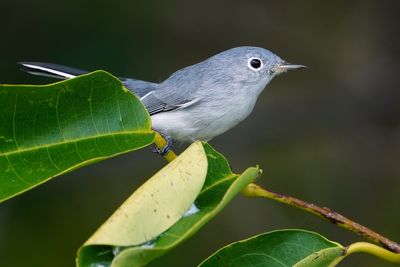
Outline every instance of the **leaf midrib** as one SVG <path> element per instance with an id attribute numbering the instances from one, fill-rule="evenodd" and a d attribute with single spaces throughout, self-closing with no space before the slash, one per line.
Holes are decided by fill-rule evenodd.
<path id="1" fill-rule="evenodd" d="M 20 149 L 4 152 L 0 152 L 0 157 L 8 156 L 11 155 L 25 152 L 29 152 L 42 149 L 65 144 L 77 143 L 77 142 L 106 137 L 112 137 L 125 135 L 144 134 L 150 134 L 154 132 L 152 131 L 122 131 L 124 132 L 119 132 L 104 134 L 88 137 L 80 138 L 65 140 L 61 142 L 57 142 L 44 145 Z"/>
<path id="2" fill-rule="evenodd" d="M 212 189 L 220 184 L 221 184 L 227 181 L 234 179 L 235 177 L 239 177 L 239 175 L 232 173 L 228 175 L 225 178 L 221 179 L 214 183 L 208 186 L 203 188 L 199 194 L 200 195 L 207 192 L 208 191 Z"/>

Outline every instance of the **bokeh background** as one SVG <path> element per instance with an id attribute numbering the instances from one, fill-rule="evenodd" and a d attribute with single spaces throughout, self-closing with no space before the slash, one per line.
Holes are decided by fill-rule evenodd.
<path id="1" fill-rule="evenodd" d="M 227 1 L 156 1 L 2 0 L 0 4 L 0 82 L 44 84 L 55 80 L 30 76 L 19 71 L 15 63 L 19 61 L 43 61 L 63 64 L 91 70 L 103 69 L 117 75 L 160 82 L 177 69 L 197 62 L 225 49 L 242 45 L 252 45 L 268 48 L 290 62 L 307 65 L 307 69 L 290 72 L 275 79 L 262 94 L 251 116 L 231 131 L 212 140 L 211 144 L 227 157 L 236 173 L 258 163 L 265 171 L 259 182 L 272 190 L 293 195 L 320 205 L 330 207 L 400 242 L 400 86 L 399 1 Z M 73 266 L 77 249 L 136 188 L 166 163 L 146 148 L 66 174 L 0 205 L 0 266 Z M 154 262 L 151 266 L 194 266 L 223 245 L 259 233 L 281 228 L 302 228 L 316 231 L 345 245 L 364 239 L 301 211 L 267 200 L 248 199 L 239 196 L 217 217 L 177 249 Z M 345 260 L 340 266 L 395 266 L 366 255 L 356 255 Z"/>

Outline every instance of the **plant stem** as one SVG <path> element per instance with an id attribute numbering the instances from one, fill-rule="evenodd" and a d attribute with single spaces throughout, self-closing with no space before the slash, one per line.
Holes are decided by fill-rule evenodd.
<path id="1" fill-rule="evenodd" d="M 366 227 L 345 217 L 342 215 L 326 207 L 322 207 L 309 203 L 297 198 L 290 196 L 270 191 L 261 187 L 261 186 L 251 183 L 242 191 L 242 194 L 248 197 L 261 197 L 270 199 L 304 210 L 327 220 L 343 228 L 358 234 L 376 243 L 380 244 L 388 250 L 394 252 L 395 252 L 396 258 L 392 255 L 384 258 L 392 257 L 396 262 L 400 262 L 400 245 L 393 241 Z M 375 255 L 379 257 L 379 255 L 389 255 L 385 249 L 386 254 L 381 250 L 377 249 L 378 247 L 368 243 L 360 242 L 349 246 L 348 253 L 359 252 L 367 252 Z M 166 140 L 160 134 L 156 132 L 155 141 L 156 146 L 161 149 L 167 144 Z M 163 157 L 169 162 L 170 162 L 178 156 L 171 150 Z M 373 250 L 370 249 L 374 246 Z"/>
<path id="2" fill-rule="evenodd" d="M 242 192 L 245 196 L 252 197 L 261 197 L 271 199 L 306 211 L 328 220 L 333 223 L 341 227 L 363 236 L 368 239 L 383 246 L 387 249 L 396 253 L 400 253 L 400 245 L 393 241 L 362 225 L 349 219 L 338 213 L 333 211 L 326 207 L 322 207 L 312 204 L 291 196 L 286 195 L 273 192 L 263 188 L 258 185 L 254 184 L 249 184 Z"/>
<path id="3" fill-rule="evenodd" d="M 370 254 L 385 260 L 388 261 L 395 263 L 400 263 L 400 254 L 391 252 L 383 248 L 370 243 L 364 242 L 356 242 L 358 243 L 354 243 L 347 247 L 346 252 L 347 256 L 354 253 L 359 253 L 361 252 Z"/>

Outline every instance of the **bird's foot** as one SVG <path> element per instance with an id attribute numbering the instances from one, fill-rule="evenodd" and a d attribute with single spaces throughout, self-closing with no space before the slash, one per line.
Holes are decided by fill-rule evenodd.
<path id="1" fill-rule="evenodd" d="M 167 144 L 162 148 L 161 149 L 156 146 L 152 149 L 153 152 L 158 154 L 162 156 L 166 155 L 171 149 L 173 144 L 173 138 L 169 136 L 162 134 L 161 134 L 167 142 Z"/>

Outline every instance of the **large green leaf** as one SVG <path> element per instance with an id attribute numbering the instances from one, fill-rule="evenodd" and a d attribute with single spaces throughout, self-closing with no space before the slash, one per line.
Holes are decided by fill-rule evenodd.
<path id="1" fill-rule="evenodd" d="M 44 86 L 22 85 L 0 85 L 0 105 L 2 113 L 0 117 L 0 202 L 40 184 L 51 178 L 82 166 L 126 152 L 140 148 L 152 143 L 154 136 L 147 111 L 137 98 L 124 88 L 120 81 L 106 72 L 98 71 L 90 74 L 81 76 L 70 80 Z"/>
<path id="2" fill-rule="evenodd" d="M 333 266 L 342 259 L 346 249 L 339 244 L 328 240 L 317 233 L 301 230 L 279 230 L 260 235 L 228 245 L 215 253 L 198 266 L 201 267 L 216 267 L 220 266 L 243 267 L 249 266 L 268 267 L 289 267 L 293 266 L 300 267 L 320 267 Z"/>
<path id="3" fill-rule="evenodd" d="M 206 223 L 221 211 L 230 201 L 237 194 L 247 185 L 253 181 L 259 175 L 260 170 L 254 167 L 247 169 L 242 175 L 237 175 L 232 173 L 226 160 L 222 155 L 217 152 L 207 144 L 203 144 L 208 163 L 207 176 L 202 189 L 195 201 L 195 204 L 198 210 L 190 215 L 182 217 L 179 221 L 166 231 L 149 241 L 135 246 L 116 246 L 116 243 L 110 242 L 109 244 L 98 242 L 91 244 L 89 240 L 79 251 L 77 261 L 78 266 L 82 267 L 97 266 L 105 266 L 124 267 L 141 266 L 145 265 L 154 259 L 167 252 L 195 233 Z M 168 193 L 169 188 L 165 188 L 153 197 L 157 198 L 164 194 L 171 195 L 171 197 L 180 198 L 180 195 Z M 132 220 L 148 220 L 148 218 L 129 218 Z M 186 154 L 189 160 L 194 159 L 190 154 Z M 121 215 L 119 219 L 124 219 Z"/>

